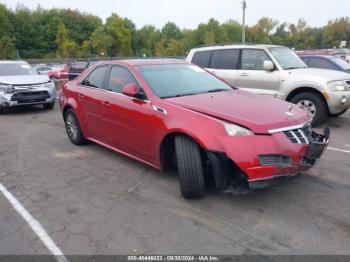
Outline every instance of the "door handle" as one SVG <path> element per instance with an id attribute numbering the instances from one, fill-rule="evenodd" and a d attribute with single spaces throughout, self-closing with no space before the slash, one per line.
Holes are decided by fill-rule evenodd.
<path id="1" fill-rule="evenodd" d="M 85 97 L 83 94 L 79 93 L 78 95 L 79 99 L 84 99 Z"/>
<path id="2" fill-rule="evenodd" d="M 107 108 L 110 108 L 111 106 L 111 104 L 107 101 L 105 101 L 101 103 Z"/>
<path id="3" fill-rule="evenodd" d="M 242 73 L 238 75 L 244 77 L 246 77 L 250 75 L 247 73 Z"/>

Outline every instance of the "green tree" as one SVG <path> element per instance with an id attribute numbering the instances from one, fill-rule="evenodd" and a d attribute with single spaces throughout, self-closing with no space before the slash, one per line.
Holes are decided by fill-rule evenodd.
<path id="1" fill-rule="evenodd" d="M 59 25 L 56 37 L 55 43 L 57 44 L 59 56 L 62 58 L 71 58 L 78 57 L 79 52 L 79 48 L 76 42 L 68 38 L 68 31 L 64 23 L 61 22 Z"/>
<path id="2" fill-rule="evenodd" d="M 129 19 L 124 17 L 123 22 L 126 28 L 130 31 L 131 37 L 131 45 L 132 55 L 137 56 L 139 56 L 139 52 L 138 41 L 136 25 Z"/>
<path id="3" fill-rule="evenodd" d="M 234 20 L 229 20 L 221 25 L 221 27 L 225 35 L 225 39 L 229 42 L 239 42 L 241 41 L 242 33 L 242 28 L 241 24 Z"/>
<path id="4" fill-rule="evenodd" d="M 113 43 L 113 38 L 105 32 L 104 28 L 102 26 L 97 28 L 96 28 L 91 37 L 91 44 L 95 51 L 97 52 L 98 56 L 107 56 L 109 53 Z"/>
<path id="5" fill-rule="evenodd" d="M 348 17 L 344 17 L 342 18 L 333 20 L 328 22 L 323 31 L 323 42 L 326 46 L 333 47 L 339 47 L 341 41 L 347 41 L 349 44 L 350 38 L 350 18 Z"/>
<path id="6" fill-rule="evenodd" d="M 0 5 L 0 36 L 6 36 L 4 35 L 10 36 L 13 32 L 13 25 L 11 20 L 12 16 L 12 13 L 7 9 L 5 5 L 1 4 Z"/>
<path id="7" fill-rule="evenodd" d="M 248 28 L 247 33 L 247 38 L 248 42 L 259 43 L 271 44 L 272 42 L 272 38 L 271 34 L 274 28 L 278 25 L 278 21 L 271 19 L 267 17 L 262 17 L 257 23 L 255 26 L 251 27 Z"/>
<path id="8" fill-rule="evenodd" d="M 0 38 L 0 59 L 12 59 L 16 57 L 16 50 L 12 38 L 6 35 L 1 37 Z"/>
<path id="9" fill-rule="evenodd" d="M 112 37 L 113 41 L 113 43 L 111 49 L 111 55 L 114 56 L 129 56 L 132 54 L 131 45 L 131 32 L 126 26 L 122 18 L 120 17 L 116 14 L 112 14 L 111 16 L 107 18 L 106 24 L 105 27 L 106 29 L 106 33 Z"/>
<path id="10" fill-rule="evenodd" d="M 184 48 L 182 42 L 178 40 L 172 39 L 168 42 L 167 47 L 165 50 L 165 55 L 168 56 L 179 56 L 183 54 L 184 52 Z"/>
<path id="11" fill-rule="evenodd" d="M 144 53 L 147 56 L 156 56 L 156 47 L 157 43 L 159 43 L 161 36 L 161 35 L 160 31 L 155 28 L 154 26 L 150 25 L 146 25 L 141 28 L 141 29 L 137 30 L 137 38 L 139 54 L 142 57 Z"/>
<path id="12" fill-rule="evenodd" d="M 227 42 L 227 39 L 222 28 L 217 20 L 213 19 L 210 19 L 207 24 L 200 24 L 196 30 L 196 41 L 198 45 L 206 44 L 210 44 L 221 43 Z"/>
<path id="13" fill-rule="evenodd" d="M 179 28 L 176 24 L 172 22 L 169 22 L 165 24 L 161 31 L 161 38 L 166 42 L 170 41 L 172 39 L 179 40 L 181 37 L 181 32 Z"/>

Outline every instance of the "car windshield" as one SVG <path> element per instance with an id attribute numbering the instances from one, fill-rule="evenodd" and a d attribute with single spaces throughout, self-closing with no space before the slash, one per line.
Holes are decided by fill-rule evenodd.
<path id="1" fill-rule="evenodd" d="M 219 92 L 232 90 L 231 87 L 199 67 L 194 65 L 184 64 L 173 64 L 169 65 L 147 65 L 139 66 L 139 70 L 146 81 L 156 95 L 161 98 L 166 98 L 184 96 L 215 92 Z"/>
<path id="2" fill-rule="evenodd" d="M 298 56 L 297 54 L 296 54 L 288 48 L 284 47 L 271 47 L 269 49 L 272 54 L 284 70 L 306 68 L 307 66 Z"/>
<path id="3" fill-rule="evenodd" d="M 328 58 L 337 65 L 341 67 L 342 69 L 346 70 L 350 70 L 350 64 L 346 62 L 342 59 L 338 57 L 337 57 L 332 56 Z"/>
<path id="4" fill-rule="evenodd" d="M 9 64 L 11 63 L 7 64 L 0 64 L 0 76 L 8 76 L 27 75 L 35 75 L 39 74 L 28 64 L 24 63 L 17 63 Z"/>

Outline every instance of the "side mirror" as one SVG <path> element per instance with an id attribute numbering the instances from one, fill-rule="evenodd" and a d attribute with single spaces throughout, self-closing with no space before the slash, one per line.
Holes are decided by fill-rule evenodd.
<path id="1" fill-rule="evenodd" d="M 122 91 L 122 95 L 123 94 L 130 97 L 136 97 L 139 93 L 139 89 L 137 85 L 138 84 L 133 83 L 131 84 L 129 84 L 123 87 Z"/>
<path id="2" fill-rule="evenodd" d="M 264 70 L 267 71 L 272 71 L 274 70 L 274 66 L 273 62 L 269 60 L 265 60 L 263 66 Z"/>

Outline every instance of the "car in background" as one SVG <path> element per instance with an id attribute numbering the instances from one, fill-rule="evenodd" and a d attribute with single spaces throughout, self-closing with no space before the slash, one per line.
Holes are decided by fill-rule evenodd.
<path id="1" fill-rule="evenodd" d="M 3 111 L 11 107 L 27 105 L 31 105 L 42 104 L 45 109 L 50 109 L 54 108 L 56 96 L 56 89 L 54 84 L 47 75 L 39 75 L 26 61 L 0 61 L 0 111 Z"/>
<path id="2" fill-rule="evenodd" d="M 309 67 L 314 68 L 319 68 L 335 70 L 340 71 L 347 73 L 350 73 L 350 64 L 346 62 L 342 59 L 337 56 L 331 55 L 311 55 L 299 54 L 300 57 Z"/>
<path id="3" fill-rule="evenodd" d="M 71 62 L 65 65 L 64 69 L 62 69 L 61 78 L 66 81 L 71 81 L 75 79 L 77 77 L 85 70 L 90 67 L 94 65 L 97 61 L 80 61 L 76 62 Z"/>
<path id="4" fill-rule="evenodd" d="M 273 96 L 293 103 L 306 110 L 313 116 L 313 125 L 316 126 L 324 123 L 328 115 L 334 116 L 338 116 L 346 112 L 350 105 L 350 78 L 349 74 L 332 70 L 309 68 L 293 51 L 286 47 L 273 45 L 262 45 L 247 44 L 243 45 L 218 45 L 195 48 L 191 50 L 186 60 L 207 69 L 233 86 L 260 94 Z"/>
<path id="5" fill-rule="evenodd" d="M 177 167 L 182 195 L 186 198 L 202 197 L 205 193 L 207 180 L 211 175 L 217 187 L 220 191 L 229 191 L 238 188 L 243 190 L 258 189 L 271 185 L 284 178 L 291 177 L 314 166 L 324 151 L 329 142 L 329 129 L 322 135 L 311 130 L 311 116 L 293 104 L 233 88 L 220 79 L 197 66 L 180 60 L 125 60 L 101 62 L 88 69 L 73 81 L 68 82 L 63 86 L 60 105 L 68 137 L 73 144 L 80 145 L 89 140 L 147 164 L 159 170 L 163 170 L 169 167 Z"/>

